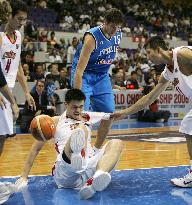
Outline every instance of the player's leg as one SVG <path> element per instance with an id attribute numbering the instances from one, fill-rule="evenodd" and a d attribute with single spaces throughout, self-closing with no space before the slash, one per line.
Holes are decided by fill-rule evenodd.
<path id="1" fill-rule="evenodd" d="M 93 95 L 91 103 L 92 109 L 93 111 L 110 113 L 114 112 L 115 108 L 114 101 L 114 97 L 113 93 L 110 79 L 108 74 L 104 74 L 97 78 L 98 82 L 94 85 L 93 90 Z"/>
<path id="2" fill-rule="evenodd" d="M 80 194 L 81 198 L 86 199 L 91 198 L 96 192 L 97 191 L 103 191 L 109 184 L 111 180 L 111 175 L 109 174 L 112 169 L 114 168 L 118 161 L 123 148 L 123 144 L 121 140 L 115 140 L 117 139 L 113 140 L 112 140 L 108 143 L 104 149 L 103 153 L 97 163 L 96 167 L 96 171 L 93 175 L 93 176 L 88 179 L 82 188 L 81 187 Z M 94 158 L 91 160 L 94 161 Z"/>
<path id="3" fill-rule="evenodd" d="M 190 110 L 190 111 L 184 118 L 181 123 L 181 126 L 179 130 L 180 132 L 185 134 L 187 145 L 190 161 L 190 166 L 191 166 L 189 171 L 188 174 L 181 178 L 177 178 L 171 179 L 171 183 L 175 185 L 175 186 L 184 187 L 192 187 L 192 128 L 191 124 L 192 110 Z"/>
<path id="4" fill-rule="evenodd" d="M 185 135 L 187 144 L 188 151 L 190 159 L 191 165 L 189 172 L 183 177 L 181 178 L 175 178 L 171 179 L 171 183 L 176 186 L 183 187 L 192 187 L 192 136 L 190 135 Z"/>
<path id="5" fill-rule="evenodd" d="M 5 140 L 5 136 L 4 135 L 0 135 L 0 157 L 3 151 L 4 144 Z"/>
<path id="6" fill-rule="evenodd" d="M 79 125 L 73 130 L 70 138 L 67 142 L 64 149 L 62 156 L 65 162 L 67 162 L 71 167 L 74 171 L 79 171 L 83 169 L 86 165 L 86 151 L 87 143 L 88 131 L 87 129 L 83 124 Z"/>
<path id="7" fill-rule="evenodd" d="M 59 189 L 60 188 L 75 188 L 82 184 L 81 174 L 84 170 L 86 167 L 86 149 L 88 133 L 87 128 L 83 125 L 79 125 L 71 132 L 70 137 L 66 144 L 65 144 L 63 152 L 58 157 L 52 172 L 55 181 Z"/>
<path id="8" fill-rule="evenodd" d="M 90 99 L 93 94 L 92 89 L 92 85 L 90 84 L 92 77 L 93 76 L 91 76 L 86 73 L 84 73 L 83 76 L 82 82 L 82 86 L 81 90 L 82 90 L 86 97 L 84 105 L 84 110 L 87 111 L 90 109 Z M 73 89 L 74 87 L 74 74 L 75 73 L 71 72 L 71 85 Z"/>

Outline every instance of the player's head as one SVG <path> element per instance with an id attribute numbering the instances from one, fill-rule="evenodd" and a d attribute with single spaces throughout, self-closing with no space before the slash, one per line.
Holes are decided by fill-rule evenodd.
<path id="1" fill-rule="evenodd" d="M 81 90 L 77 89 L 71 89 L 69 90 L 68 90 L 65 96 L 66 115 L 74 119 L 75 119 L 79 120 L 82 112 L 83 112 L 84 108 L 84 103 L 86 98 L 84 93 Z"/>
<path id="2" fill-rule="evenodd" d="M 144 47 L 145 47 L 147 54 L 148 58 L 154 63 L 156 64 L 160 64 L 163 63 L 162 54 L 163 51 L 167 51 L 168 49 L 168 47 L 166 43 L 162 38 L 158 36 L 153 36 L 155 37 L 150 38 L 147 42 Z"/>
<path id="3" fill-rule="evenodd" d="M 24 1 L 20 0 L 11 0 L 10 3 L 10 5 L 12 10 L 11 15 L 11 17 L 8 22 L 10 27 L 11 27 L 12 30 L 19 30 L 24 24 L 25 26 L 25 24 L 27 20 L 28 7 L 27 5 Z"/>
<path id="4" fill-rule="evenodd" d="M 11 16 L 12 9 L 11 8 L 9 1 L 5 0 L 1 1 L 0 2 L 0 24 L 6 24 Z"/>
<path id="5" fill-rule="evenodd" d="M 116 32 L 120 29 L 123 23 L 123 15 L 121 11 L 115 8 L 111 8 L 110 10 L 106 11 L 104 18 L 104 23 L 105 29 L 108 35 L 112 37 L 113 36 L 114 36 Z"/>

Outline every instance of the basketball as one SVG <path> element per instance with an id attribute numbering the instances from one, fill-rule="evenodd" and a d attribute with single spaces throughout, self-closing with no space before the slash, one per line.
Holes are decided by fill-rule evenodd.
<path id="1" fill-rule="evenodd" d="M 49 116 L 47 115 L 40 115 L 38 116 L 37 116 L 31 121 L 30 128 L 31 133 L 35 139 L 39 140 L 40 141 L 46 141 L 54 137 L 55 132 L 56 128 L 54 120 Z"/>

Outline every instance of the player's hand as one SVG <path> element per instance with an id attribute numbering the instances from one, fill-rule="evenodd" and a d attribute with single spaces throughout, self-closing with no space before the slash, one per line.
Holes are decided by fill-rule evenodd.
<path id="1" fill-rule="evenodd" d="M 16 186 L 18 191 L 20 191 L 27 186 L 28 182 L 28 179 L 25 177 L 20 177 L 15 183 Z"/>
<path id="2" fill-rule="evenodd" d="M 3 97 L 1 95 L 0 98 L 0 106 L 2 110 L 6 108 L 6 103 Z"/>
<path id="3" fill-rule="evenodd" d="M 36 111 L 36 107 L 35 102 L 33 98 L 30 93 L 27 93 L 26 95 L 26 99 L 30 108 L 35 111 Z"/>
<path id="4" fill-rule="evenodd" d="M 35 113 L 35 117 L 41 114 L 41 112 L 43 111 L 39 110 Z"/>
<path id="5" fill-rule="evenodd" d="M 11 104 L 11 106 L 13 113 L 13 121 L 15 122 L 19 116 L 19 108 L 17 104 L 15 103 L 13 104 Z"/>
<path id="6" fill-rule="evenodd" d="M 115 119 L 113 120 L 119 119 L 124 117 L 124 115 L 122 111 L 118 111 L 110 114 L 110 119 Z"/>
<path id="7" fill-rule="evenodd" d="M 56 112 L 56 108 L 57 107 L 53 106 L 51 108 L 54 112 L 55 114 Z"/>

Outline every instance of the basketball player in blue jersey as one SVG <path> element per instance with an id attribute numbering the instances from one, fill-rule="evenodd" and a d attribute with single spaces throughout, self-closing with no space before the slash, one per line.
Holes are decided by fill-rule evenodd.
<path id="1" fill-rule="evenodd" d="M 110 78 L 108 72 L 110 66 L 114 59 L 122 37 L 122 34 L 120 28 L 123 22 L 123 16 L 120 10 L 113 8 L 106 12 L 104 19 L 104 23 L 100 26 L 95 27 L 85 32 L 82 42 L 79 45 L 75 54 L 73 61 L 71 73 L 71 81 L 72 87 L 82 90 L 86 95 L 85 108 L 86 112 L 88 110 L 91 104 L 92 111 L 102 112 L 106 112 L 110 113 L 114 111 L 114 98 Z"/>

